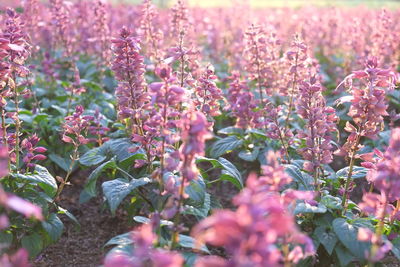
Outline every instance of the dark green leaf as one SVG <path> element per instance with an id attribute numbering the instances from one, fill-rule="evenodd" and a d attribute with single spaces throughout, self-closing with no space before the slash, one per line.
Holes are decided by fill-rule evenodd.
<path id="1" fill-rule="evenodd" d="M 343 218 L 337 218 L 332 222 L 333 229 L 339 239 L 343 245 L 345 247 L 354 255 L 361 260 L 365 258 L 365 252 L 370 251 L 371 244 L 366 242 L 361 242 L 357 240 L 358 232 L 359 227 L 365 227 L 364 222 L 360 220 L 354 220 L 351 224 Z"/>
<path id="2" fill-rule="evenodd" d="M 38 165 L 36 165 L 33 173 L 21 174 L 17 174 L 15 173 L 11 176 L 21 179 L 29 181 L 36 183 L 45 191 L 47 195 L 51 196 L 55 196 L 58 187 L 55 179 L 48 171 L 45 167 Z"/>
<path id="3" fill-rule="evenodd" d="M 191 237 L 186 235 L 180 234 L 179 237 L 179 241 L 178 243 L 181 247 L 188 248 L 196 250 L 199 250 L 208 254 L 210 254 L 210 252 L 206 246 L 205 245 L 201 245 L 199 246 L 196 241 L 196 240 Z"/>
<path id="4" fill-rule="evenodd" d="M 229 161 L 224 158 L 220 157 L 221 158 L 218 158 L 219 163 L 221 164 L 223 168 L 221 176 L 221 180 L 227 180 L 231 182 L 237 187 L 240 189 L 244 188 L 243 187 L 243 183 L 242 178 L 240 173 L 235 166 Z"/>
<path id="5" fill-rule="evenodd" d="M 44 221 L 41 223 L 43 227 L 49 236 L 51 241 L 54 242 L 56 242 L 61 236 L 64 228 L 64 224 L 62 222 L 57 216 L 57 215 L 53 213 L 51 214 L 50 214 L 46 221 Z"/>
<path id="6" fill-rule="evenodd" d="M 315 236 L 317 237 L 319 241 L 325 248 L 327 252 L 331 255 L 335 246 L 338 241 L 338 240 L 335 233 L 331 231 L 325 226 L 320 226 L 316 228 L 314 232 Z"/>
<path id="7" fill-rule="evenodd" d="M 210 151 L 210 155 L 215 158 L 216 158 L 235 149 L 239 147 L 243 144 L 243 140 L 239 139 L 235 136 L 230 136 L 223 138 L 216 141 L 211 147 Z"/>
<path id="8" fill-rule="evenodd" d="M 91 197 L 95 197 L 96 195 L 96 186 L 97 180 L 101 174 L 103 172 L 110 169 L 114 169 L 118 167 L 117 166 L 114 158 L 98 166 L 89 176 L 85 186 L 84 185 L 84 190 L 81 194 L 84 192 L 88 195 L 84 200 L 88 201 Z"/>
<path id="9" fill-rule="evenodd" d="M 328 210 L 327 209 L 323 204 L 319 203 L 318 206 L 313 206 L 308 203 L 302 202 L 300 202 L 296 204 L 296 206 L 294 212 L 295 215 L 305 213 L 324 213 Z"/>
<path id="10" fill-rule="evenodd" d="M 109 204 L 111 213 L 114 215 L 117 208 L 124 198 L 129 194 L 136 188 L 143 185 L 150 183 L 152 181 L 148 178 L 134 179 L 130 181 L 122 178 L 119 178 L 114 180 L 103 182 L 102 186 L 104 194 Z"/>
<path id="11" fill-rule="evenodd" d="M 368 171 L 369 170 L 363 167 L 355 166 L 354 165 L 352 175 L 352 179 L 356 179 L 363 178 L 365 177 Z M 349 167 L 346 167 L 336 172 L 336 176 L 339 178 L 347 178 L 349 170 Z"/>
<path id="12" fill-rule="evenodd" d="M 42 251 L 43 247 L 43 241 L 41 237 L 38 233 L 33 233 L 33 234 L 25 236 L 21 239 L 21 243 L 23 248 L 24 248 L 28 251 L 31 258 L 33 258 L 35 257 Z"/>

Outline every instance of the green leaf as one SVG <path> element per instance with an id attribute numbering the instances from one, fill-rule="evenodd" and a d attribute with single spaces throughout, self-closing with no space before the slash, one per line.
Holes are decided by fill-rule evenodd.
<path id="1" fill-rule="evenodd" d="M 129 245 L 133 243 L 133 241 L 131 238 L 131 237 L 133 233 L 132 231 L 126 233 L 118 235 L 110 239 L 104 246 L 104 247 L 118 245 L 118 246 L 122 246 Z"/>
<path id="2" fill-rule="evenodd" d="M 342 266 L 347 266 L 350 262 L 354 260 L 354 256 L 341 244 L 339 243 L 335 248 L 335 252 L 338 258 L 341 265 Z"/>
<path id="3" fill-rule="evenodd" d="M 248 129 L 247 128 L 246 133 L 250 133 L 251 134 L 257 138 L 262 139 L 264 140 L 268 138 L 267 134 L 265 133 L 267 132 L 261 131 L 262 130 L 251 128 L 253 129 Z"/>
<path id="4" fill-rule="evenodd" d="M 312 186 L 313 181 L 309 179 L 311 178 L 304 176 L 301 171 L 297 166 L 289 164 L 284 164 L 283 166 L 285 167 L 285 171 L 293 180 L 295 182 L 299 185 L 299 189 L 301 190 L 305 190 L 310 191 L 308 190 L 313 190 L 313 184 Z"/>
<path id="5" fill-rule="evenodd" d="M 85 166 L 93 166 L 102 163 L 107 157 L 107 152 L 108 148 L 107 141 L 106 143 L 99 147 L 97 147 L 88 151 L 82 156 L 81 157 L 79 161 L 80 163 L 81 164 Z"/>
<path id="6" fill-rule="evenodd" d="M 191 181 L 189 186 L 185 187 L 185 193 L 189 195 L 188 203 L 191 205 L 198 207 L 202 205 L 203 205 L 205 196 L 206 188 L 203 178 L 200 176 L 196 179 Z"/>
<path id="7" fill-rule="evenodd" d="M 231 135 L 243 135 L 244 133 L 243 129 L 231 126 L 218 130 L 218 134 Z"/>
<path id="8" fill-rule="evenodd" d="M 333 250 L 338 240 L 334 232 L 330 231 L 329 230 L 326 226 L 320 226 L 316 228 L 314 232 L 315 236 L 317 237 L 319 241 L 325 248 L 329 255 L 332 255 Z"/>
<path id="9" fill-rule="evenodd" d="M 365 177 L 368 171 L 369 170 L 363 167 L 355 166 L 354 165 L 352 175 L 352 179 L 356 179 L 363 178 Z M 347 178 L 349 170 L 349 167 L 346 167 L 336 172 L 336 176 L 339 178 Z"/>
<path id="10" fill-rule="evenodd" d="M 223 168 L 221 176 L 221 180 L 225 180 L 229 181 L 234 184 L 234 185 L 240 189 L 244 188 L 243 187 L 243 181 L 240 173 L 237 169 L 234 164 L 224 158 L 220 157 L 219 156 L 218 160 L 220 164 L 221 164 Z"/>
<path id="11" fill-rule="evenodd" d="M 49 236 L 51 241 L 54 242 L 56 242 L 61 236 L 64 228 L 64 224 L 62 222 L 58 217 L 56 214 L 52 213 L 47 219 L 48 220 L 41 222 L 42 226 Z"/>
<path id="12" fill-rule="evenodd" d="M 25 236 L 21 239 L 21 243 L 23 248 L 24 248 L 28 251 L 31 258 L 33 258 L 35 257 L 42 251 L 43 247 L 43 241 L 41 237 L 38 233 L 33 233 L 33 234 Z"/>
<path id="13" fill-rule="evenodd" d="M 391 241 L 392 245 L 392 250 L 391 250 L 392 252 L 399 261 L 400 259 L 400 237 L 398 237 Z"/>
<path id="14" fill-rule="evenodd" d="M 83 192 L 85 192 L 87 196 L 83 199 L 80 198 L 80 203 L 83 203 L 87 201 L 92 197 L 96 197 L 96 184 L 98 179 L 102 172 L 107 171 L 105 170 L 113 169 L 117 168 L 117 165 L 115 161 L 115 158 L 112 159 L 100 165 L 90 174 L 84 187 L 84 191 L 82 191 L 81 195 L 81 197 Z M 81 201 L 81 200 L 85 200 L 86 201 Z"/>
<path id="15" fill-rule="evenodd" d="M 58 214 L 61 214 L 65 215 L 70 219 L 78 226 L 80 227 L 80 224 L 76 217 L 70 212 L 66 209 L 63 208 L 59 206 L 57 207 L 58 209 Z"/>
<path id="16" fill-rule="evenodd" d="M 107 181 L 102 184 L 103 191 L 106 198 L 109 204 L 111 213 L 114 215 L 117 208 L 124 198 L 129 194 L 136 188 L 143 185 L 150 183 L 151 181 L 147 176 L 146 178 L 134 179 L 130 181 L 122 178 L 114 179 L 116 180 Z"/>
<path id="17" fill-rule="evenodd" d="M 9 230 L 8 232 L 4 231 L 0 231 L 0 247 L 9 247 L 11 244 L 13 240 L 13 235 Z"/>
<path id="18" fill-rule="evenodd" d="M 181 247 L 188 248 L 196 250 L 199 250 L 208 254 L 210 254 L 210 252 L 206 246 L 204 245 L 200 245 L 202 246 L 197 245 L 196 240 L 191 237 L 186 235 L 180 234 L 179 237 L 179 241 L 178 243 Z"/>
<path id="19" fill-rule="evenodd" d="M 362 220 L 356 220 L 352 221 L 352 225 L 343 218 L 337 218 L 332 222 L 333 229 L 339 239 L 343 245 L 345 247 L 354 255 L 361 260 L 365 258 L 365 252 L 370 251 L 371 244 L 366 242 L 361 242 L 357 240 L 358 232 L 359 227 L 367 227 Z"/>
<path id="20" fill-rule="evenodd" d="M 340 198 L 339 197 L 335 197 L 330 195 L 326 195 L 321 198 L 321 203 L 327 207 L 327 208 L 332 209 L 342 209 L 342 202 Z"/>
<path id="21" fill-rule="evenodd" d="M 252 151 L 248 150 L 243 150 L 239 152 L 238 156 L 242 159 L 246 161 L 252 162 L 256 160 L 259 154 L 260 148 L 261 147 L 255 147 Z"/>
<path id="22" fill-rule="evenodd" d="M 216 141 L 211 147 L 210 151 L 210 155 L 215 158 L 216 158 L 235 149 L 239 147 L 243 144 L 243 140 L 239 139 L 235 136 L 230 136 L 223 138 Z"/>
<path id="23" fill-rule="evenodd" d="M 294 213 L 295 215 L 305 213 L 324 213 L 328 210 L 327 209 L 323 204 L 319 203 L 318 206 L 313 206 L 308 203 L 303 202 L 299 202 L 298 204 L 297 202 L 295 209 L 294 208 Z"/>
<path id="24" fill-rule="evenodd" d="M 38 165 L 36 165 L 33 173 L 21 174 L 17 174 L 15 173 L 11 174 L 13 177 L 29 181 L 36 183 L 45 191 L 47 195 L 52 196 L 56 194 L 58 188 L 57 183 L 55 179 L 48 171 L 45 167 Z"/>
<path id="25" fill-rule="evenodd" d="M 133 217 L 134 221 L 141 223 L 146 224 L 150 223 L 151 221 L 150 219 L 142 216 L 135 216 Z M 160 220 L 160 226 L 173 226 L 173 222 L 172 221 L 164 220 Z"/>
<path id="26" fill-rule="evenodd" d="M 200 156 L 196 158 L 196 164 L 198 164 L 202 162 L 207 162 L 211 163 L 214 168 L 222 168 L 222 166 L 218 160 L 216 159 L 203 157 L 201 156 Z"/>
<path id="27" fill-rule="evenodd" d="M 71 160 L 64 158 L 60 157 L 59 155 L 53 154 L 49 154 L 49 156 L 50 160 L 66 172 L 68 172 L 70 168 Z M 76 165 L 77 164 L 74 164 L 73 169 L 75 169 Z"/>
<path id="28" fill-rule="evenodd" d="M 203 206 L 198 208 L 192 206 L 186 205 L 184 211 L 185 214 L 189 214 L 202 218 L 208 217 L 207 216 L 210 210 L 211 204 L 211 199 L 210 194 L 206 193 L 205 196 Z"/>

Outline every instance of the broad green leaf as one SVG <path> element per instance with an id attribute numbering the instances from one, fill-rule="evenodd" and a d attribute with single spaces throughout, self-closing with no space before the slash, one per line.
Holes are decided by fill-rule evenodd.
<path id="1" fill-rule="evenodd" d="M 181 247 L 188 248 L 196 250 L 199 250 L 208 254 L 210 254 L 210 252 L 206 246 L 204 245 L 198 246 L 196 242 L 196 240 L 191 237 L 186 235 L 180 234 L 179 237 L 179 241 L 178 243 Z"/>
<path id="2" fill-rule="evenodd" d="M 243 135 L 244 133 L 243 129 L 231 126 L 218 130 L 218 134 L 233 135 Z"/>
<path id="3" fill-rule="evenodd" d="M 110 239 L 104 246 L 104 247 L 117 245 L 118 246 L 123 246 L 132 244 L 133 242 L 132 237 L 131 239 L 133 232 L 131 231 L 126 233 L 118 235 Z"/>
<path id="4" fill-rule="evenodd" d="M 43 241 L 41 236 L 37 233 L 33 233 L 33 234 L 22 237 L 21 241 L 22 247 L 26 249 L 28 251 L 31 258 L 34 258 L 42 251 L 43 247 Z"/>
<path id="5" fill-rule="evenodd" d="M 216 158 L 235 149 L 239 147 L 243 144 L 243 140 L 239 139 L 235 136 L 230 136 L 223 138 L 216 141 L 211 147 L 210 151 L 210 155 L 215 158 Z"/>
<path id="6" fill-rule="evenodd" d="M 299 202 L 298 204 L 297 202 L 295 209 L 294 208 L 294 213 L 295 215 L 305 213 L 324 213 L 328 210 L 327 209 L 323 204 L 319 203 L 318 206 L 313 206 L 308 203 L 303 202 Z"/>
<path id="7" fill-rule="evenodd" d="M 13 235 L 11 231 L 9 231 L 7 232 L 2 230 L 1 232 L 0 230 L 0 247 L 6 247 L 10 246 L 13 240 Z"/>
<path id="8" fill-rule="evenodd" d="M 358 232 L 359 227 L 365 227 L 363 221 L 359 220 L 353 220 L 352 223 L 347 222 L 345 218 L 337 218 L 332 222 L 333 229 L 339 239 L 343 245 L 345 247 L 354 255 L 361 260 L 365 258 L 365 252 L 370 251 L 371 244 L 366 242 L 361 242 L 357 240 Z"/>
<path id="9" fill-rule="evenodd" d="M 400 237 L 398 237 L 391 241 L 392 245 L 392 250 L 391 250 L 392 252 L 399 261 L 400 259 Z"/>
<path id="10" fill-rule="evenodd" d="M 146 224 L 150 223 L 151 221 L 150 219 L 142 216 L 135 216 L 133 217 L 134 221 L 141 223 Z M 160 226 L 172 226 L 173 224 L 173 222 L 172 221 L 164 220 L 160 220 Z"/>
<path id="11" fill-rule="evenodd" d="M 71 162 L 71 160 L 66 158 L 63 158 L 58 155 L 54 154 L 49 154 L 49 156 L 50 160 L 66 172 L 68 172 L 70 168 Z M 75 169 L 76 168 L 76 164 L 74 164 L 73 169 Z"/>
<path id="12" fill-rule="evenodd" d="M 81 157 L 79 161 L 80 163 L 81 164 L 85 166 L 93 166 L 102 163 L 107 157 L 107 152 L 108 148 L 107 141 L 106 143 L 99 147 L 94 148 L 88 151 L 82 156 Z"/>
<path id="13" fill-rule="evenodd" d="M 185 193 L 189 195 L 189 199 L 187 201 L 189 204 L 198 207 L 202 206 L 204 202 L 205 195 L 206 191 L 206 187 L 203 178 L 199 175 L 198 178 L 194 180 L 191 181 L 189 186 L 185 187 Z"/>
<path id="14" fill-rule="evenodd" d="M 342 209 L 342 202 L 340 198 L 339 197 L 335 197 L 330 195 L 326 195 L 322 197 L 320 202 L 328 208 L 331 209 Z"/>
<path id="15" fill-rule="evenodd" d="M 83 191 L 82 190 L 81 196 L 83 192 L 85 192 L 88 196 L 83 200 L 85 200 L 84 202 L 88 201 L 91 197 L 95 197 L 96 195 L 96 184 L 98 179 L 102 172 L 107 171 L 105 170 L 113 169 L 117 168 L 117 166 L 114 158 L 100 165 L 90 174 L 84 187 L 84 191 Z"/>
<path id="16" fill-rule="evenodd" d="M 202 162 L 207 162 L 211 163 L 214 168 L 222 168 L 222 166 L 218 160 L 216 159 L 203 157 L 201 156 L 200 156 L 196 158 L 196 164 L 198 164 Z"/>
<path id="17" fill-rule="evenodd" d="M 368 171 L 369 170 L 363 167 L 355 166 L 354 165 L 352 175 L 352 179 L 356 179 L 363 178 L 365 177 Z M 339 178 L 347 178 L 349 170 L 349 167 L 346 167 L 336 172 L 336 176 Z"/>
<path id="18" fill-rule="evenodd" d="M 210 210 L 211 205 L 211 201 L 210 194 L 206 193 L 205 196 L 203 206 L 198 208 L 192 206 L 186 205 L 184 211 L 185 214 L 189 214 L 202 218 L 208 217 L 207 216 Z"/>
<path id="19" fill-rule="evenodd" d="M 332 255 L 333 250 L 338 240 L 335 233 L 331 231 L 325 226 L 320 226 L 316 228 L 314 232 L 315 236 L 317 237 L 319 241 L 325 248 L 329 255 Z"/>
<path id="20" fill-rule="evenodd" d="M 103 191 L 106 198 L 110 207 L 110 212 L 114 215 L 117 208 L 124 198 L 133 191 L 136 187 L 142 186 L 151 182 L 149 178 L 134 179 L 130 181 L 122 178 L 118 178 L 113 180 L 104 182 L 102 185 Z"/>
<path id="21" fill-rule="evenodd" d="M 267 133 L 261 130 L 252 128 L 253 129 L 248 129 L 247 128 L 246 133 L 249 133 L 256 137 L 260 139 L 263 139 L 264 140 L 268 138 L 267 134 L 265 134 Z"/>
<path id="22" fill-rule="evenodd" d="M 243 150 L 239 152 L 238 156 L 242 159 L 246 161 L 252 162 L 256 160 L 258 156 L 260 151 L 260 147 L 255 147 L 254 149 L 250 151 L 251 150 Z"/>
<path id="23" fill-rule="evenodd" d="M 58 187 L 55 179 L 48 171 L 45 167 L 36 164 L 35 169 L 32 173 L 22 174 L 17 174 L 15 173 L 11 176 L 21 179 L 29 181 L 36 183 L 45 191 L 47 195 L 51 196 L 55 196 Z"/>
<path id="24" fill-rule="evenodd" d="M 355 259 L 354 255 L 351 254 L 342 244 L 338 243 L 335 247 L 335 253 L 337 256 L 339 260 L 341 266 L 345 267 L 346 266 Z"/>
<path id="25" fill-rule="evenodd" d="M 303 174 L 299 168 L 297 166 L 289 164 L 284 164 L 285 170 L 286 172 L 293 180 L 295 182 L 299 185 L 299 189 L 302 190 L 313 190 L 313 184 L 312 186 L 313 181 L 310 181 L 310 178 L 304 175 Z"/>
<path id="26" fill-rule="evenodd" d="M 42 226 L 49 236 L 51 241 L 54 242 L 56 242 L 61 236 L 64 228 L 64 224 L 62 222 L 58 217 L 56 214 L 53 213 L 48 216 L 50 217 L 46 219 L 48 220 L 41 222 Z"/>
<path id="27" fill-rule="evenodd" d="M 227 180 L 231 182 L 237 187 L 240 189 L 244 188 L 243 187 L 243 181 L 240 173 L 237 169 L 234 164 L 224 158 L 220 157 L 221 158 L 218 158 L 219 163 L 221 164 L 223 168 L 221 176 L 221 180 Z"/>

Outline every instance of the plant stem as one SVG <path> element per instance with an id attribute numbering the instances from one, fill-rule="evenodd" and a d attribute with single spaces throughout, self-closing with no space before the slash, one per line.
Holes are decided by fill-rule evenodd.
<path id="1" fill-rule="evenodd" d="M 67 184 L 71 174 L 72 174 L 73 168 L 76 160 L 78 160 L 79 156 L 78 150 L 79 146 L 75 146 L 73 154 L 71 158 L 71 162 L 69 168 L 69 169 L 65 177 L 63 182 L 61 183 L 59 189 L 58 187 L 57 193 L 54 199 L 57 200 L 60 196 L 60 195 L 63 190 L 65 186 L 65 184 Z"/>
<path id="2" fill-rule="evenodd" d="M 19 158 L 20 149 L 19 145 L 20 141 L 20 129 L 19 110 L 19 94 L 18 89 L 16 85 L 14 85 L 14 95 L 15 113 L 16 113 L 15 118 L 15 138 L 16 142 L 14 152 L 15 150 L 15 154 L 16 160 L 15 159 L 16 167 L 16 171 L 17 173 L 19 172 L 20 156 Z"/>
<path id="3" fill-rule="evenodd" d="M 358 151 L 358 146 L 360 142 L 361 136 L 362 126 L 360 126 L 357 133 L 356 141 L 352 149 L 350 160 L 348 175 L 346 180 L 345 189 L 342 199 L 342 205 L 344 209 L 343 212 L 344 215 L 347 209 L 348 195 L 348 193 L 349 187 L 352 180 L 353 168 L 354 168 L 356 152 Z"/>
<path id="4" fill-rule="evenodd" d="M 182 205 L 183 199 L 184 187 L 185 179 L 186 181 L 185 177 L 182 177 L 182 180 L 179 189 L 179 196 L 177 209 L 177 213 L 174 220 L 174 231 L 172 235 L 171 249 L 174 249 L 178 243 L 179 241 L 179 231 L 178 229 L 180 221 L 181 215 L 181 214 L 180 210 Z"/>
<path id="5" fill-rule="evenodd" d="M 5 122 L 6 118 L 5 118 L 6 116 L 4 108 L 1 106 L 0 105 L 1 120 L 2 134 L 3 144 L 8 152 L 9 147 L 8 149 L 7 131 L 6 129 L 7 127 Z M 10 157 L 8 157 L 8 172 L 12 171 L 11 170 L 11 164 Z"/>

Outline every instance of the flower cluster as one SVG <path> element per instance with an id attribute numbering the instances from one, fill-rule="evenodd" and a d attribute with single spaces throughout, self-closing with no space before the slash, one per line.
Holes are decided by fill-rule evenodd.
<path id="1" fill-rule="evenodd" d="M 38 146 L 36 146 L 40 140 L 40 138 L 35 134 L 33 134 L 33 135 L 21 141 L 21 149 L 26 152 L 24 158 L 23 156 L 23 161 L 26 165 L 28 168 L 32 168 L 36 165 L 30 162 L 38 160 L 45 160 L 47 157 L 41 153 L 44 153 L 48 150 L 44 147 Z"/>
<path id="2" fill-rule="evenodd" d="M 373 245 L 373 248 L 368 254 L 369 259 L 374 262 L 380 261 L 391 248 L 392 244 L 381 239 L 382 237 L 385 218 L 389 216 L 391 222 L 400 218 L 400 207 L 398 204 L 395 208 L 391 203 L 395 201 L 400 201 L 400 153 L 400 127 L 392 130 L 390 142 L 388 147 L 384 154 L 377 152 L 382 158 L 375 163 L 377 164 L 370 164 L 371 169 L 368 174 L 369 181 L 372 182 L 376 189 L 380 190 L 380 194 L 372 193 L 366 193 L 363 197 L 363 202 L 358 205 L 367 214 L 375 215 L 379 220 L 377 228 L 375 233 L 368 229 L 364 228 L 360 229 L 358 237 L 360 241 L 371 241 Z"/>
<path id="3" fill-rule="evenodd" d="M 99 55 L 103 62 L 101 63 L 108 65 L 111 56 L 109 46 L 109 34 L 110 32 L 108 24 L 107 7 L 105 1 L 101 0 L 97 0 L 95 4 L 94 11 L 95 19 L 93 29 L 96 34 L 95 46 L 97 54 Z"/>
<path id="4" fill-rule="evenodd" d="M 282 264 L 296 263 L 301 259 L 313 254 L 314 248 L 311 240 L 297 229 L 293 216 L 288 209 L 288 204 L 299 199 L 311 200 L 313 196 L 312 192 L 289 191 L 281 195 L 276 190 L 281 188 L 291 180 L 277 161 L 276 154 L 268 154 L 268 160 L 272 165 L 264 167 L 264 175 L 259 178 L 254 174 L 249 176 L 246 184 L 246 188 L 234 198 L 234 202 L 238 207 L 236 211 L 224 210 L 217 211 L 211 216 L 201 222 L 194 228 L 193 233 L 196 239 L 216 246 L 223 246 L 229 254 L 229 260 L 213 257 L 200 259 L 197 266 L 209 266 L 214 262 L 218 262 L 217 266 L 246 266 L 250 264 L 257 266 L 278 266 Z M 304 250 L 300 244 L 305 245 Z M 279 248 L 284 248 L 282 253 Z"/>
<path id="5" fill-rule="evenodd" d="M 118 267 L 122 266 L 131 267 L 144 267 L 148 266 L 157 267 L 179 267 L 183 266 L 184 261 L 182 257 L 179 253 L 153 248 L 156 241 L 157 237 L 153 230 L 152 224 L 144 224 L 132 233 L 132 240 L 135 246 L 134 247 L 133 255 L 131 256 L 121 253 L 116 253 L 110 254 L 105 258 L 104 267 Z"/>
<path id="6" fill-rule="evenodd" d="M 70 8 L 69 3 L 65 2 L 61 0 L 50 0 L 51 7 L 52 25 L 54 29 L 54 33 L 52 43 L 53 41 L 53 49 L 62 47 L 66 56 L 69 57 L 72 55 L 72 40 L 70 32 L 71 28 L 70 13 Z"/>
<path id="7" fill-rule="evenodd" d="M 157 63 L 161 61 L 163 57 L 163 52 L 161 48 L 161 44 L 163 40 L 164 36 L 163 32 L 155 26 L 155 19 L 159 16 L 155 7 L 151 2 L 151 0 L 144 0 L 142 6 L 142 10 L 140 28 L 140 34 L 145 41 L 144 43 L 149 44 L 146 48 L 146 53 L 148 57 L 152 59 Z"/>
<path id="8" fill-rule="evenodd" d="M 385 98 L 386 93 L 385 89 L 391 90 L 394 86 L 395 76 L 391 71 L 384 69 L 377 68 L 377 62 L 376 57 L 367 61 L 364 70 L 354 72 L 345 79 L 345 82 L 349 85 L 352 95 L 341 98 L 338 102 L 351 102 L 351 106 L 348 115 L 353 119 L 355 126 L 348 122 L 346 125 L 345 130 L 350 133 L 345 144 L 342 147 L 336 154 L 344 156 L 348 155 L 351 156 L 352 151 L 357 151 L 361 148 L 360 141 L 360 137 L 364 136 L 373 139 L 375 139 L 381 130 L 383 123 L 383 116 L 388 116 L 387 109 L 387 104 Z M 353 86 L 353 79 L 356 79 L 361 82 L 361 86 Z"/>
<path id="9" fill-rule="evenodd" d="M 230 106 L 226 109 L 231 111 L 232 115 L 237 118 L 236 126 L 244 129 L 248 128 L 252 128 L 259 124 L 259 114 L 256 110 L 257 106 L 253 95 L 250 89 L 245 81 L 241 81 L 239 72 L 233 72 L 229 78 L 230 82 L 227 94 L 227 100 Z"/>
<path id="10" fill-rule="evenodd" d="M 331 144 L 332 138 L 332 133 L 337 131 L 336 124 L 337 119 L 334 108 L 326 106 L 326 102 L 324 97 L 322 94 L 322 87 L 316 76 L 311 76 L 309 80 L 301 82 L 299 86 L 299 97 L 296 105 L 298 114 L 306 121 L 306 126 L 304 130 L 299 130 L 297 134 L 298 139 L 306 139 L 306 147 L 300 149 L 300 152 L 305 160 L 308 160 L 304 165 L 304 169 L 315 174 L 323 164 L 329 164 L 332 160 L 332 150 L 333 148 Z"/>
<path id="11" fill-rule="evenodd" d="M 221 89 L 217 87 L 216 83 L 217 77 L 214 72 L 214 70 L 211 66 L 207 66 L 207 67 L 201 77 L 199 78 L 195 88 L 195 98 L 194 103 L 199 111 L 203 112 L 205 114 L 210 118 L 220 115 L 220 101 L 224 100 Z"/>
<path id="12" fill-rule="evenodd" d="M 277 59 L 276 50 L 277 45 L 279 45 L 279 40 L 276 39 L 274 34 L 268 37 L 265 30 L 263 26 L 252 24 L 245 33 L 246 44 L 244 52 L 246 63 L 245 68 L 248 73 L 250 80 L 256 80 L 260 97 L 262 101 L 264 92 L 268 95 L 272 95 L 272 89 L 269 84 L 271 79 L 267 78 L 272 75 L 271 63 Z"/>
<path id="13" fill-rule="evenodd" d="M 118 114 L 121 119 L 129 118 L 131 121 L 128 122 L 132 128 L 132 134 L 143 134 L 143 127 L 142 122 L 144 114 L 143 113 L 147 106 L 148 100 L 148 96 L 146 84 L 144 79 L 145 67 L 143 62 L 144 60 L 140 53 L 140 45 L 137 39 L 133 37 L 130 31 L 124 27 L 120 32 L 119 37 L 112 40 L 115 57 L 112 63 L 112 68 L 119 83 L 115 93 L 118 104 Z"/>
<path id="14" fill-rule="evenodd" d="M 100 114 L 100 113 L 98 109 L 96 109 L 92 123 L 89 127 L 88 129 L 90 134 L 96 137 L 96 138 L 90 140 L 96 142 L 100 145 L 109 140 L 109 138 L 105 137 L 106 133 L 110 131 L 110 128 L 103 126 L 102 121 L 104 119 L 104 115 Z"/>
<path id="15" fill-rule="evenodd" d="M 83 115 L 85 109 L 79 105 L 75 107 L 75 112 L 71 115 L 65 117 L 65 122 L 63 125 L 63 134 L 62 139 L 64 142 L 73 144 L 76 147 L 80 147 L 78 146 L 86 144 L 90 141 L 86 137 L 89 127 L 94 118 L 89 115 Z"/>

